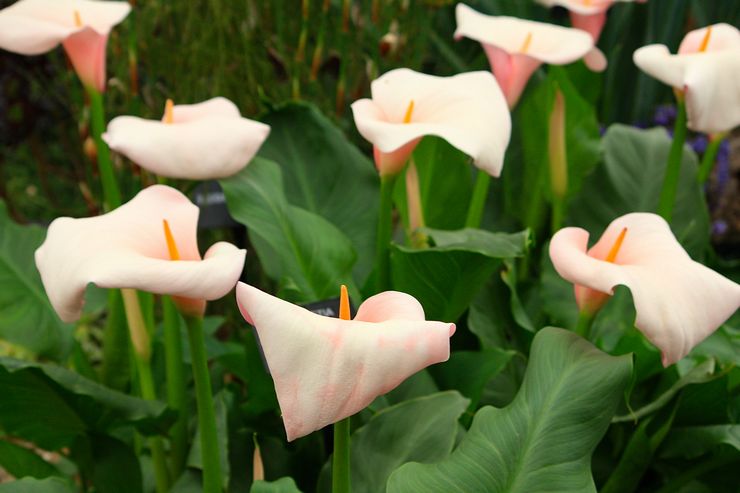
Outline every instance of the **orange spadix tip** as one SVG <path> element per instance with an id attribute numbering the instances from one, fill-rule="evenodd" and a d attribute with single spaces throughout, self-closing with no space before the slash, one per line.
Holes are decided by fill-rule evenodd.
<path id="1" fill-rule="evenodd" d="M 528 51 L 533 37 L 532 32 L 528 32 L 527 36 L 522 45 L 520 51 L 522 54 L 526 54 Z"/>
<path id="2" fill-rule="evenodd" d="M 82 20 L 80 14 L 78 10 L 74 10 L 74 18 L 75 26 L 78 27 L 82 27 L 83 25 Z"/>
<path id="3" fill-rule="evenodd" d="M 171 261 L 172 260 L 180 260 L 179 252 L 174 238 L 171 231 L 168 221 L 165 219 L 163 219 L 163 225 L 165 237 Z"/>
<path id="4" fill-rule="evenodd" d="M 410 123 L 413 114 L 414 106 L 414 100 L 411 100 L 406 110 L 406 112 L 404 118 L 403 123 L 406 124 Z"/>
<path id="5" fill-rule="evenodd" d="M 705 33 L 704 37 L 698 51 L 701 52 L 705 52 L 708 46 L 711 36 L 712 30 L 712 26 L 708 26 Z"/>
<path id="6" fill-rule="evenodd" d="M 627 228 L 624 227 L 617 238 L 609 252 L 605 260 L 608 262 L 613 262 L 615 261 L 623 242 L 627 232 Z"/>
<path id="7" fill-rule="evenodd" d="M 345 285 L 341 285 L 340 292 L 339 315 L 340 320 L 350 320 L 351 318 L 349 299 L 347 288 Z"/>
<path id="8" fill-rule="evenodd" d="M 165 109 L 164 122 L 168 124 L 170 124 L 174 122 L 173 111 L 174 103 L 172 99 L 168 99 L 166 100 Z"/>

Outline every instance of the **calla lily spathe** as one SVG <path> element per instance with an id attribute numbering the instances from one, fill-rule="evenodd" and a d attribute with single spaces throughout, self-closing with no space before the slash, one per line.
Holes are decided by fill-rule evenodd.
<path id="1" fill-rule="evenodd" d="M 79 77 L 84 84 L 101 92 L 106 88 L 106 52 L 107 40 L 111 29 L 125 18 L 130 11 L 130 3 L 121 1 L 71 0 L 21 0 L 0 11 L 0 48 L 24 55 L 38 55 L 49 51 L 62 43 Z"/>
<path id="2" fill-rule="evenodd" d="M 740 124 L 740 30 L 728 24 L 717 24 L 689 32 L 684 38 L 676 55 L 671 54 L 666 46 L 657 44 L 645 46 L 635 51 L 633 58 L 636 65 L 646 73 L 682 92 L 685 99 L 687 115 L 687 126 L 693 130 L 710 134 L 729 131 Z"/>
<path id="3" fill-rule="evenodd" d="M 530 77 L 542 63 L 560 65 L 572 63 L 582 58 L 591 70 L 600 71 L 606 68 L 606 60 L 603 54 L 595 47 L 593 38 L 581 30 L 506 16 L 491 16 L 480 13 L 464 4 L 458 4 L 456 8 L 457 28 L 455 32 L 455 39 L 465 37 L 478 41 L 482 44 L 495 75 L 506 97 L 509 107 L 513 108 L 521 95 Z"/>
<path id="4" fill-rule="evenodd" d="M 49 227 L 45 241 L 36 251 L 35 258 L 45 289 L 53 307 L 64 322 L 76 321 L 81 314 L 86 286 L 91 283 L 103 288 L 132 288 L 154 293 L 184 297 L 189 310 L 203 312 L 205 301 L 222 297 L 236 285 L 243 268 L 246 252 L 224 242 L 213 244 L 202 260 L 198 249 L 196 232 L 199 210 L 179 191 L 163 185 L 154 185 L 143 190 L 127 203 L 109 213 L 100 216 L 80 219 L 57 218 Z M 163 224 L 165 219 L 179 253 L 180 260 L 171 260 Z"/>
<path id="5" fill-rule="evenodd" d="M 352 104 L 354 119 L 360 134 L 374 145 L 376 165 L 381 175 L 395 174 L 399 172 L 422 137 L 432 135 L 440 137 L 472 157 L 476 166 L 493 176 L 499 176 L 510 137 L 511 119 L 504 97 L 495 79 L 487 72 L 471 72 L 448 77 L 433 76 L 403 68 L 389 71 L 371 83 L 371 99 L 361 99 Z"/>
<path id="6" fill-rule="evenodd" d="M 644 3 L 648 0 L 536 0 L 540 3 L 548 7 L 560 6 L 569 10 L 573 27 L 587 31 L 593 37 L 594 41 L 598 41 L 602 30 L 605 23 L 607 10 L 614 4 L 620 2 L 635 2 Z"/>
<path id="7" fill-rule="evenodd" d="M 449 338 L 454 333 L 455 324 L 425 321 L 423 309 L 416 299 L 404 293 L 388 291 L 373 296 L 360 305 L 354 320 L 345 320 L 317 315 L 307 310 L 274 297 L 244 283 L 237 285 L 237 300 L 243 316 L 255 328 L 274 383 L 286 431 L 288 442 L 359 412 L 380 395 L 387 393 L 413 374 L 430 365 L 449 359 Z"/>
<path id="8" fill-rule="evenodd" d="M 661 351 L 664 367 L 675 363 L 715 330 L 740 307 L 740 286 L 690 258 L 673 235 L 668 224 L 658 215 L 647 213 L 633 213 L 621 217 L 613 221 L 596 244 L 588 250 L 588 232 L 579 228 L 570 227 L 558 231 L 551 240 L 549 253 L 556 270 L 565 279 L 576 285 L 576 299 L 582 311 L 597 309 L 600 294 L 612 294 L 614 286 L 625 285 L 631 290 L 636 310 L 636 327 Z M 618 252 L 611 262 L 606 260 L 610 252 L 613 256 L 616 243 Z"/>
<path id="9" fill-rule="evenodd" d="M 269 134 L 270 127 L 262 123 L 243 118 L 235 104 L 226 98 L 218 97 L 196 104 L 171 106 L 162 120 L 149 120 L 131 116 L 121 116 L 113 119 L 102 137 L 111 149 L 124 155 L 145 169 L 164 177 L 200 180 L 225 178 L 237 173 L 249 163 Z"/>

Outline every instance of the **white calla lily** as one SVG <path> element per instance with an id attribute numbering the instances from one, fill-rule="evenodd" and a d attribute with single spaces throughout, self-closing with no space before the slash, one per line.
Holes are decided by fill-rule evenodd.
<path id="1" fill-rule="evenodd" d="M 425 321 L 423 309 L 417 300 L 409 295 L 397 292 L 384 292 L 370 298 L 361 304 L 353 321 L 317 315 L 303 308 L 278 299 L 244 283 L 237 285 L 237 300 L 243 316 L 255 329 L 274 383 L 288 439 L 293 440 L 359 412 L 380 395 L 387 393 L 413 374 L 430 365 L 449 359 L 449 339 L 456 329 L 453 323 Z"/>
<path id="2" fill-rule="evenodd" d="M 0 11 L 0 48 L 24 55 L 37 55 L 50 51 L 62 42 L 77 73 L 84 84 L 102 92 L 105 87 L 106 48 L 108 36 L 112 28 L 123 20 L 130 11 L 130 3 L 121 1 L 71 0 L 21 0 Z"/>
<path id="3" fill-rule="evenodd" d="M 57 218 L 49 227 L 45 241 L 36 251 L 35 258 L 45 289 L 52 305 L 63 321 L 70 322 L 79 319 L 83 305 L 85 290 L 89 282 L 103 288 L 132 288 L 159 294 L 165 294 L 185 298 L 177 301 L 183 311 L 201 314 L 205 304 L 203 300 L 212 300 L 222 297 L 234 287 L 243 269 L 246 251 L 224 242 L 215 243 L 201 259 L 196 236 L 198 209 L 179 191 L 163 185 L 155 185 L 145 189 L 130 201 L 111 212 L 100 216 L 80 219 Z M 171 260 L 171 244 L 175 244 L 179 259 Z"/>
<path id="4" fill-rule="evenodd" d="M 558 231 L 551 240 L 549 251 L 555 269 L 565 279 L 576 285 L 576 298 L 581 310 L 592 312 L 600 307 L 616 285 L 625 285 L 631 290 L 637 315 L 635 325 L 663 354 L 662 363 L 667 366 L 678 361 L 715 330 L 740 307 L 740 286 L 701 264 L 692 260 L 674 237 L 668 224 L 658 215 L 647 213 L 632 213 L 613 220 L 594 247 L 588 248 L 588 232 L 580 228 L 569 227 Z"/>
<path id="5" fill-rule="evenodd" d="M 456 8 L 457 28 L 455 32 L 455 38 L 467 37 L 481 43 L 487 55 L 493 71 L 505 95 L 510 108 L 514 107 L 534 71 L 543 63 L 559 65 L 572 63 L 582 58 L 589 68 L 596 71 L 605 70 L 606 60 L 603 54 L 595 47 L 593 38 L 581 30 L 512 17 L 484 15 L 463 4 L 458 4 Z"/>
<path id="6" fill-rule="evenodd" d="M 671 54 L 666 46 L 657 44 L 645 46 L 636 50 L 633 56 L 634 62 L 641 70 L 676 89 L 685 99 L 688 127 L 693 130 L 713 134 L 729 131 L 740 124 L 740 30 L 728 24 L 717 24 L 689 32 L 684 38 L 679 48 L 678 54 Z"/>
<path id="7" fill-rule="evenodd" d="M 372 82 L 371 88 L 372 98 L 358 100 L 352 104 L 354 119 L 360 134 L 374 145 L 376 164 L 381 175 L 398 173 L 421 138 L 428 135 L 438 136 L 472 157 L 475 165 L 493 176 L 499 176 L 510 137 L 511 127 L 510 115 L 502 93 L 495 79 L 487 72 L 471 72 L 448 77 L 439 77 L 416 72 L 409 69 L 397 69 L 389 72 Z"/>
<path id="8" fill-rule="evenodd" d="M 217 97 L 201 103 L 189 105 L 172 105 L 169 101 L 162 121 L 129 116 L 121 116 L 113 119 L 102 137 L 112 149 L 124 155 L 142 167 L 158 175 L 166 177 L 199 180 L 224 178 L 236 174 L 249 163 L 269 134 L 270 127 L 262 123 L 243 118 L 235 104 L 224 97 Z"/>

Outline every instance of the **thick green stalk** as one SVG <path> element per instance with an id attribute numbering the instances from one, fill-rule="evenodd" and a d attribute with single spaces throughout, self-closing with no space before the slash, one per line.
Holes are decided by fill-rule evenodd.
<path id="1" fill-rule="evenodd" d="M 704 184 L 708 179 L 714 167 L 717 155 L 720 147 L 725 136 L 725 133 L 709 136 L 709 142 L 704 154 L 698 173 L 697 179 L 700 184 Z"/>
<path id="2" fill-rule="evenodd" d="M 108 146 L 102 139 L 106 124 L 103 103 L 103 95 L 92 87 L 86 87 L 87 92 L 90 100 L 91 114 L 91 126 L 92 134 L 97 150 L 97 161 L 102 184 L 104 199 L 104 208 L 108 211 L 112 210 L 120 206 L 122 201 L 119 189 L 116 180 Z"/>
<path id="3" fill-rule="evenodd" d="M 130 289 L 121 289 L 122 296 L 132 344 L 134 350 L 133 354 L 136 363 L 141 395 L 145 400 L 157 400 L 155 388 L 151 371 L 151 341 L 144 319 L 136 290 Z M 164 448 L 161 437 L 153 437 L 149 439 L 152 458 L 155 473 L 156 493 L 165 493 L 169 490 L 170 480 L 166 462 Z"/>
<path id="4" fill-rule="evenodd" d="M 350 470 L 350 418 L 348 417 L 334 424 L 334 443 L 332 467 L 332 493 L 348 493 L 351 491 Z"/>
<path id="5" fill-rule="evenodd" d="M 548 159 L 551 191 L 552 195 L 551 228 L 552 233 L 558 231 L 562 224 L 565 208 L 565 203 L 568 187 L 568 176 L 566 134 L 566 115 L 565 98 L 556 83 L 553 105 L 549 120 L 548 145 Z"/>
<path id="6" fill-rule="evenodd" d="M 163 311 L 167 389 L 167 400 L 169 407 L 177 411 L 178 415 L 177 421 L 173 425 L 170 432 L 171 450 L 170 458 L 173 477 L 178 477 L 184 469 L 186 461 L 188 440 L 187 431 L 188 416 L 187 409 L 186 388 L 182 352 L 183 352 L 180 329 L 180 316 L 172 300 L 168 296 L 162 297 Z"/>
<path id="7" fill-rule="evenodd" d="M 376 245 L 377 292 L 381 292 L 390 288 L 390 267 L 389 250 L 392 234 L 392 197 L 394 187 L 398 174 L 381 175 L 380 204 Z"/>
<path id="8" fill-rule="evenodd" d="M 678 114 L 675 123 L 673 140 L 671 146 L 662 190 L 660 196 L 658 208 L 658 214 L 662 216 L 667 222 L 671 221 L 680 175 L 681 166 L 683 155 L 683 147 L 685 142 L 687 130 L 687 116 L 685 103 L 681 98 L 678 103 Z"/>
<path id="9" fill-rule="evenodd" d="M 561 197 L 554 196 L 552 200 L 551 219 L 551 232 L 554 233 L 561 229 L 563 221 L 565 205 L 564 203 L 564 199 Z"/>
<path id="10" fill-rule="evenodd" d="M 428 237 L 421 231 L 425 226 L 425 222 L 417 168 L 413 159 L 410 160 L 405 172 L 405 178 L 408 214 L 408 230 L 407 235 L 412 246 L 416 248 L 424 248 L 428 247 Z"/>
<path id="11" fill-rule="evenodd" d="M 222 493 L 222 481 L 220 455 L 213 399 L 204 338 L 202 318 L 197 317 L 185 316 L 191 352 L 192 366 L 195 382 L 196 396 L 200 433 L 203 474 L 203 493 Z"/>
<path id="12" fill-rule="evenodd" d="M 491 180 L 491 176 L 483 170 L 479 170 L 477 176 L 475 185 L 468 211 L 465 227 L 472 228 L 479 228 L 481 222 Z"/>
<path id="13" fill-rule="evenodd" d="M 586 311 L 580 311 L 577 323 L 575 330 L 575 333 L 579 335 L 588 340 L 590 335 L 590 330 L 592 325 L 595 318 L 595 314 L 590 313 Z"/>

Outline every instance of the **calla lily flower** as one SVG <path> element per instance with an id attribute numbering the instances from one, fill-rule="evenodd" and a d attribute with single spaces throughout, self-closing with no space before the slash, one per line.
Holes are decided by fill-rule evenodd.
<path id="1" fill-rule="evenodd" d="M 272 296 L 244 283 L 237 285 L 237 300 L 243 317 L 255 328 L 274 383 L 285 426 L 288 442 L 359 412 L 377 397 L 393 389 L 411 375 L 432 364 L 449 359 L 449 337 L 454 333 L 455 324 L 425 321 L 423 309 L 416 299 L 404 293 L 388 291 L 373 296 L 360 305 L 353 321 L 321 316 Z"/>
<path id="2" fill-rule="evenodd" d="M 666 46 L 657 44 L 645 46 L 636 50 L 633 56 L 634 62 L 640 69 L 659 80 L 671 86 L 685 97 L 688 127 L 696 131 L 712 134 L 729 131 L 740 124 L 740 30 L 728 24 L 717 24 L 689 32 L 684 38 L 676 55 L 672 55 Z"/>
<path id="3" fill-rule="evenodd" d="M 104 91 L 106 83 L 106 52 L 107 40 L 111 29 L 125 18 L 130 11 L 130 3 L 120 1 L 71 0 L 21 0 L 0 11 L 0 48 L 24 55 L 38 55 L 49 51 L 62 43 L 79 77 L 84 84 L 100 92 Z"/>
<path id="4" fill-rule="evenodd" d="M 597 310 L 617 285 L 625 285 L 631 290 L 637 315 L 635 325 L 656 346 L 662 351 L 663 366 L 675 363 L 715 330 L 740 307 L 740 286 L 690 258 L 673 235 L 668 224 L 658 215 L 647 213 L 632 213 L 613 220 L 595 246 L 588 249 L 588 232 L 579 228 L 565 228 L 557 232 L 551 240 L 549 253 L 556 270 L 565 279 L 575 284 L 576 300 L 582 311 L 591 312 Z"/>
<path id="5" fill-rule="evenodd" d="M 149 120 L 131 116 L 121 116 L 113 119 L 102 137 L 111 149 L 124 155 L 145 169 L 164 177 L 198 180 L 224 178 L 236 174 L 249 163 L 269 134 L 270 127 L 262 123 L 243 118 L 235 104 L 226 98 L 218 97 L 201 103 L 189 105 L 175 105 L 168 99 L 163 120 Z"/>
<path id="6" fill-rule="evenodd" d="M 573 27 L 587 31 L 593 37 L 594 41 L 598 41 L 602 30 L 605 23 L 607 10 L 615 3 L 620 2 L 635 2 L 644 3 L 648 0 L 536 0 L 540 3 L 548 7 L 560 6 L 569 10 Z"/>
<path id="7" fill-rule="evenodd" d="M 513 108 L 521 95 L 530 77 L 542 63 L 561 65 L 571 63 L 582 58 L 590 69 L 596 71 L 605 70 L 606 60 L 603 54 L 595 47 L 593 38 L 581 30 L 533 21 L 503 16 L 491 16 L 482 14 L 463 4 L 458 4 L 456 8 L 457 28 L 455 32 L 455 39 L 465 37 L 478 41 L 482 44 L 495 75 L 506 97 L 509 107 Z"/>
<path id="8" fill-rule="evenodd" d="M 81 313 L 86 285 L 92 283 L 103 288 L 132 288 L 159 294 L 173 295 L 181 310 L 189 315 L 202 315 L 206 301 L 222 297 L 236 285 L 243 268 L 246 252 L 226 242 L 215 243 L 206 253 L 202 260 L 198 249 L 196 232 L 199 210 L 179 191 L 163 185 L 156 185 L 144 189 L 129 202 L 104 215 L 84 219 L 58 218 L 50 224 L 44 243 L 36 250 L 35 259 L 44 286 L 52 305 L 62 320 L 68 323 L 77 320 Z"/>
<path id="9" fill-rule="evenodd" d="M 361 135 L 374 145 L 376 165 L 381 175 L 395 174 L 399 172 L 422 137 L 432 135 L 443 138 L 454 146 L 472 157 L 476 166 L 493 176 L 499 176 L 503 165 L 504 154 L 510 138 L 511 120 L 503 95 L 495 79 L 487 72 L 471 72 L 448 77 L 433 76 L 402 68 L 388 72 L 371 83 L 371 99 L 362 99 L 351 104 L 356 125 Z"/>

